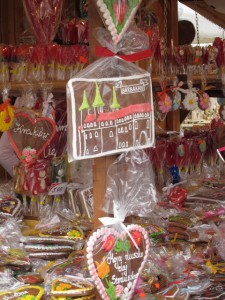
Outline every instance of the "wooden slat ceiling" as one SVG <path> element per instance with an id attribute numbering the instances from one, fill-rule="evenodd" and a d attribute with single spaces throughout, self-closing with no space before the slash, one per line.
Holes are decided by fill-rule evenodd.
<path id="1" fill-rule="evenodd" d="M 225 28 L 225 14 L 221 13 L 217 11 L 212 7 L 207 4 L 206 3 L 204 0 L 179 0 L 179 1 L 192 9 L 196 11 L 203 16 L 209 20 L 223 28 Z M 220 1 L 224 1 L 224 5 L 225 5 L 225 1 L 223 0 Z"/>

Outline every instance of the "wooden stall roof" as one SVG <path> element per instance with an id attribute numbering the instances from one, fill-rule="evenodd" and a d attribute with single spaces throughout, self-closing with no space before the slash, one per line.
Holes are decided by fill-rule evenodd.
<path id="1" fill-rule="evenodd" d="M 223 28 L 225 28 L 225 14 L 218 11 L 213 7 L 213 3 L 212 5 L 208 5 L 204 0 L 179 0 L 179 1 L 197 12 L 209 20 Z M 225 1 L 223 0 L 220 1 L 223 2 L 225 7 Z"/>

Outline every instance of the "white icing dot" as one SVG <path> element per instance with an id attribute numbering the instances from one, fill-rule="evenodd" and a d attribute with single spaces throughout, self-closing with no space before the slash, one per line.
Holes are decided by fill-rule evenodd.
<path id="1" fill-rule="evenodd" d="M 101 6 L 103 2 L 103 0 L 98 0 L 97 3 L 98 6 Z"/>
<path id="2" fill-rule="evenodd" d="M 89 265 L 91 265 L 93 261 L 92 259 L 88 259 L 87 261 Z"/>
<path id="3" fill-rule="evenodd" d="M 107 19 L 108 19 L 110 15 L 108 11 L 106 11 L 103 15 L 104 18 Z"/>
<path id="4" fill-rule="evenodd" d="M 93 254 L 89 253 L 85 256 L 87 256 L 87 259 L 91 259 L 92 257 L 92 255 Z"/>
<path id="5" fill-rule="evenodd" d="M 103 14 L 106 10 L 107 12 L 107 6 L 103 3 L 100 8 L 100 10 Z"/>

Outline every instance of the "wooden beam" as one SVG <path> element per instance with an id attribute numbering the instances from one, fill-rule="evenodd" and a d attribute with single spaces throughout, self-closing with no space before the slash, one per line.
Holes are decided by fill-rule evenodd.
<path id="1" fill-rule="evenodd" d="M 211 21 L 219 26 L 223 28 L 225 28 L 225 14 L 218 12 L 210 6 L 206 4 L 203 0 L 194 1 L 186 0 L 180 0 L 180 2 L 184 4 L 190 8 L 197 12 L 203 16 L 207 19 Z"/>
<path id="2" fill-rule="evenodd" d="M 107 181 L 107 174 L 108 168 L 113 162 L 117 158 L 113 154 L 112 156 L 108 156 L 94 159 L 93 164 L 93 185 L 94 207 L 94 226 L 95 228 L 101 225 L 99 218 L 107 215 L 102 209 L 103 201 L 106 189 Z M 90 62 L 94 62 L 97 58 L 95 54 L 95 47 L 98 43 L 95 36 L 96 36 L 95 31 L 97 27 L 102 27 L 103 25 L 102 21 L 97 11 L 94 1 L 90 0 L 88 8 L 89 12 L 89 30 L 90 58 Z"/>

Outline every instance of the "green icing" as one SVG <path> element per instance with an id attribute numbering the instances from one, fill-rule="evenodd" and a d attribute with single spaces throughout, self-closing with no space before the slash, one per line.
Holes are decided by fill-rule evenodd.
<path id="1" fill-rule="evenodd" d="M 118 3 L 121 1 L 113 0 L 104 0 L 104 2 L 108 9 L 113 20 L 113 22 L 117 30 L 118 35 L 123 29 L 132 11 L 135 7 L 139 5 L 139 0 L 127 0 L 127 11 L 124 18 L 123 22 L 120 24 L 118 24 L 116 17 L 114 13 L 113 6 L 114 3 Z"/>
<path id="2" fill-rule="evenodd" d="M 113 98 L 112 105 L 109 107 L 112 109 L 119 109 L 121 107 L 119 103 L 118 102 L 117 95 L 116 94 L 115 87 L 113 87 Z"/>
<path id="3" fill-rule="evenodd" d="M 83 100 L 81 106 L 79 107 L 79 111 L 83 110 L 91 108 L 90 107 L 90 106 L 87 99 L 86 92 L 84 89 L 83 96 Z"/>
<path id="4" fill-rule="evenodd" d="M 106 279 L 106 280 L 108 287 L 106 290 L 106 292 L 108 296 L 110 299 L 110 300 L 114 300 L 118 299 L 116 297 L 116 287 L 111 283 L 113 282 L 109 281 Z"/>
<path id="5" fill-rule="evenodd" d="M 122 241 L 124 240 L 117 240 L 115 245 L 114 250 L 116 252 L 129 251 L 129 250 L 131 246 L 129 241 L 128 240 Z"/>
<path id="6" fill-rule="evenodd" d="M 96 92 L 94 101 L 92 105 L 94 107 L 101 107 L 105 106 L 105 105 L 102 99 L 99 88 L 97 82 L 95 82 Z"/>

